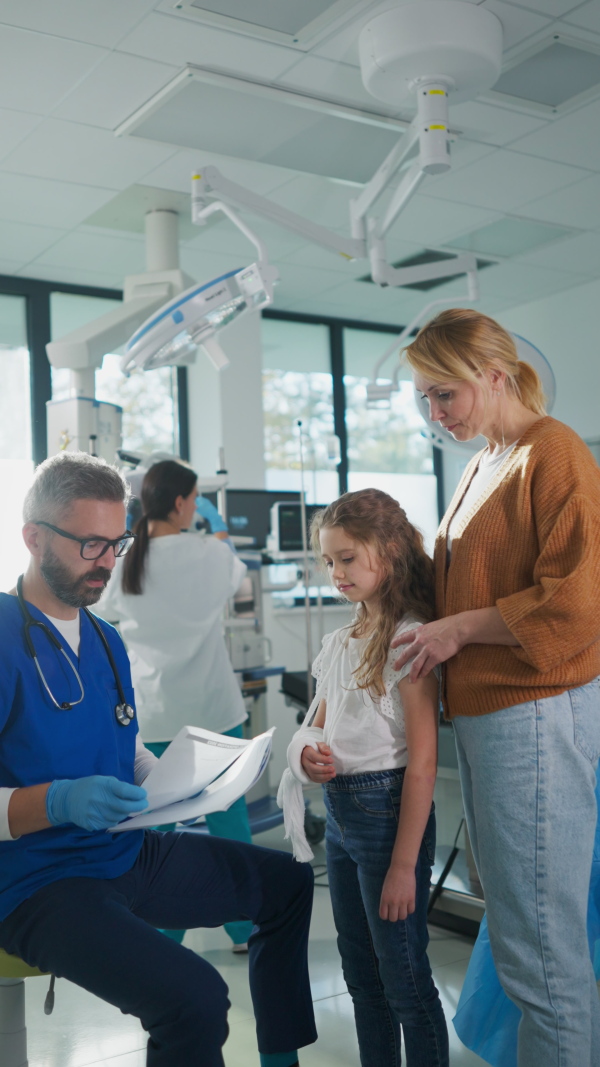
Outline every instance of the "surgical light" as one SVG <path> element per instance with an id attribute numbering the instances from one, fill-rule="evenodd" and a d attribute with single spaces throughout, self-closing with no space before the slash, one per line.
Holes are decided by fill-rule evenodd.
<path id="1" fill-rule="evenodd" d="M 263 262 L 230 272 L 202 285 L 196 285 L 174 298 L 150 318 L 136 331 L 127 344 L 121 367 L 128 374 L 135 366 L 148 370 L 167 365 L 184 365 L 195 362 L 198 347 L 202 348 L 218 370 L 229 363 L 215 336 L 217 332 L 247 312 L 257 310 L 272 303 L 272 286 L 275 279 L 273 268 Z"/>
<path id="2" fill-rule="evenodd" d="M 202 226 L 208 217 L 216 212 L 224 213 L 255 246 L 259 254 L 258 260 L 246 267 L 228 272 L 209 282 L 193 286 L 172 299 L 146 320 L 127 342 L 121 366 L 124 373 L 130 373 L 136 366 L 148 370 L 167 365 L 186 365 L 194 362 L 200 347 L 219 371 L 230 362 L 216 338 L 217 333 L 244 314 L 258 310 L 272 303 L 274 285 L 278 278 L 278 271 L 269 264 L 265 245 L 228 205 L 217 201 L 207 204 L 195 202 L 192 221 Z"/>

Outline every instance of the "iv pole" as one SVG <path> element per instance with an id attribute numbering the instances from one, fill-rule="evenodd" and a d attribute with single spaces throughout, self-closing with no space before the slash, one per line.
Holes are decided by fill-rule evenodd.
<path id="1" fill-rule="evenodd" d="M 301 517 L 305 597 L 305 610 L 307 653 L 307 702 L 309 707 L 313 698 L 312 652 L 312 633 L 310 603 L 309 569 L 307 520 L 305 494 L 305 477 L 302 420 L 296 420 L 299 431 L 299 447 L 301 482 Z"/>

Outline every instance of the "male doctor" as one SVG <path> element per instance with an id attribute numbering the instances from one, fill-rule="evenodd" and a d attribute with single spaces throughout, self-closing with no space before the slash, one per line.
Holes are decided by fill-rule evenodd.
<path id="1" fill-rule="evenodd" d="M 220 927 L 224 922 L 246 919 L 256 924 L 249 943 L 249 971 L 262 1067 L 288 1067 L 298 1062 L 296 1049 L 316 1040 L 306 956 L 312 897 L 312 870 L 289 855 L 230 840 L 189 833 L 142 831 L 107 834 L 107 828 L 147 805 L 142 783 L 155 758 L 138 741 L 127 653 L 115 629 L 82 611 L 97 602 L 111 576 L 116 556 L 127 550 L 130 538 L 124 525 L 128 487 L 116 469 L 84 453 L 62 453 L 41 464 L 25 500 L 23 536 L 32 557 L 25 576 L 10 593 L 0 593 L 0 947 L 42 970 L 63 976 L 140 1019 L 148 1034 L 147 1067 L 223 1067 L 222 1047 L 227 1037 L 227 987 L 217 971 L 198 955 L 160 934 L 159 928 Z"/>

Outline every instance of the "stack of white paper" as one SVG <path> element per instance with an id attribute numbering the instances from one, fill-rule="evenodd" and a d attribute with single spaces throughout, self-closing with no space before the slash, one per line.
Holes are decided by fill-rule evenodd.
<path id="1" fill-rule="evenodd" d="M 265 770 L 271 751 L 273 728 L 249 741 L 220 734 L 194 727 L 183 727 L 143 783 L 148 795 L 148 807 L 143 813 L 133 816 L 110 828 L 111 833 L 198 818 L 203 815 L 226 810 L 252 787 Z"/>

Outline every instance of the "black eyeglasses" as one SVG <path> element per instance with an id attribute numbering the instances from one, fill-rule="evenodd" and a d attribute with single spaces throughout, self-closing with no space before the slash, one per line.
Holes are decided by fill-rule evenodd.
<path id="1" fill-rule="evenodd" d="M 115 557 L 125 556 L 135 539 L 136 535 L 129 532 L 118 538 L 111 540 L 103 538 L 80 538 L 47 522 L 32 520 L 35 524 L 45 526 L 61 536 L 80 543 L 80 554 L 83 559 L 90 560 L 96 560 L 102 557 L 109 548 L 113 548 Z"/>

